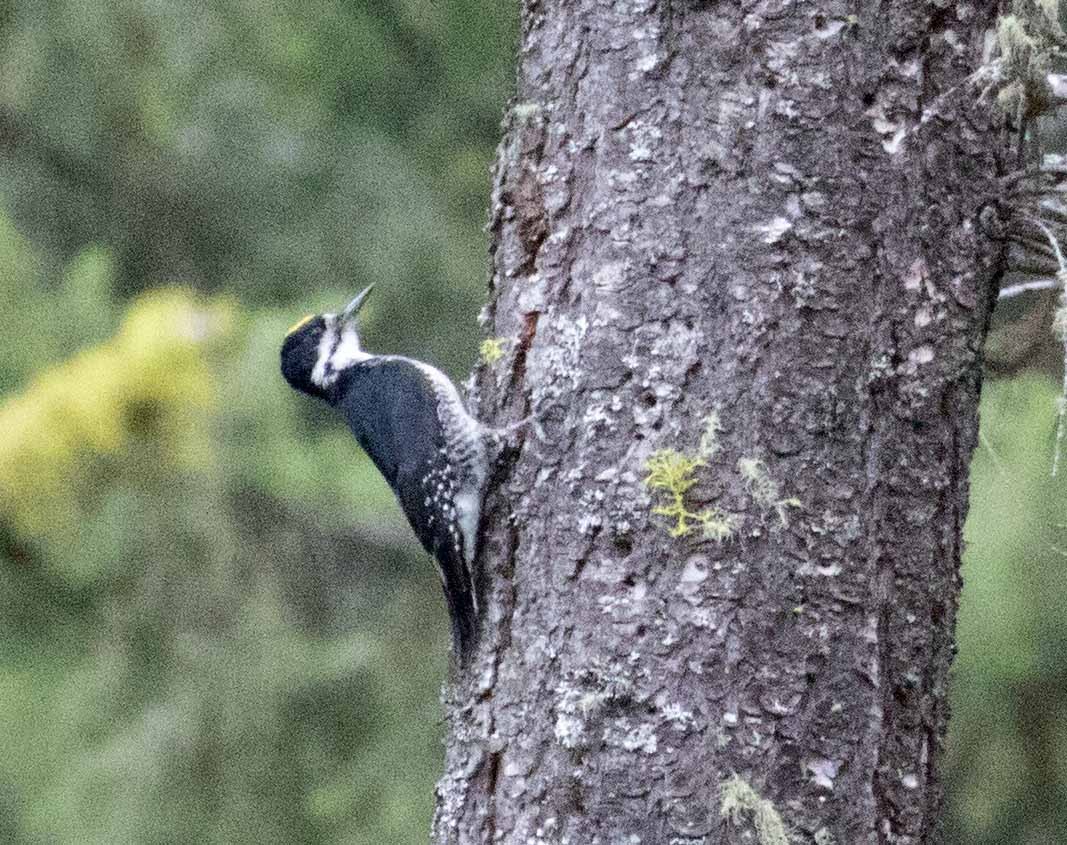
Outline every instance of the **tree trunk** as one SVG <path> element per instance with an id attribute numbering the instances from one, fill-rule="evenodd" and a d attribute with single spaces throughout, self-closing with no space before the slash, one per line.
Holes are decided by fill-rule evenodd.
<path id="1" fill-rule="evenodd" d="M 976 439 L 981 346 L 1004 251 L 984 234 L 996 212 L 1001 136 L 988 103 L 966 79 L 980 64 L 993 3 L 903 0 L 875 3 L 526 0 L 518 90 L 498 158 L 492 210 L 492 297 L 485 319 L 507 354 L 479 371 L 477 414 L 500 425 L 532 412 L 537 421 L 488 498 L 481 556 L 486 620 L 477 661 L 446 692 L 451 727 L 434 828 L 434 843 L 645 843 L 921 843 L 938 841 L 943 792 L 938 769 L 945 732 L 969 457 Z"/>

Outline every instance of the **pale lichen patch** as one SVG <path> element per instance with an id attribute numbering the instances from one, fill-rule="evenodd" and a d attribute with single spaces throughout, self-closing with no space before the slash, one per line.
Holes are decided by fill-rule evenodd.
<path id="1" fill-rule="evenodd" d="M 525 123 L 537 117 L 539 117 L 542 111 L 542 107 L 539 103 L 533 102 L 518 102 L 511 107 L 511 113 L 518 122 Z"/>
<path id="2" fill-rule="evenodd" d="M 1053 61 L 1067 46 L 1067 40 L 1059 22 L 1059 0 L 1013 0 L 1010 14 L 1005 14 L 999 19 L 996 36 L 999 59 L 997 66 L 1001 87 L 997 100 L 1008 114 L 1023 116 L 1041 114 L 1054 100 L 1047 80 Z"/>
<path id="3" fill-rule="evenodd" d="M 794 497 L 781 498 L 780 485 L 770 474 L 766 466 L 759 459 L 742 457 L 738 462 L 737 468 L 754 502 L 764 510 L 773 509 L 777 514 L 782 527 L 788 527 L 788 508 L 802 508 L 800 500 Z"/>
<path id="4" fill-rule="evenodd" d="M 704 419 L 704 427 L 699 444 L 698 451 L 701 457 L 709 460 L 719 453 L 722 447 L 719 436 L 723 429 L 719 410 L 715 407 Z"/>
<path id="5" fill-rule="evenodd" d="M 644 722 L 634 725 L 630 719 L 621 718 L 605 728 L 602 737 L 607 744 L 622 748 L 627 751 L 639 751 L 646 754 L 654 754 L 658 748 L 658 738 L 652 725 Z"/>
<path id="6" fill-rule="evenodd" d="M 703 511 L 704 517 L 701 523 L 704 538 L 720 544 L 725 541 L 734 537 L 741 526 L 741 519 L 735 514 L 726 511 L 720 508 L 712 506 Z"/>
<path id="7" fill-rule="evenodd" d="M 830 831 L 825 827 L 821 827 L 814 835 L 815 845 L 837 845 L 837 841 Z"/>
<path id="8" fill-rule="evenodd" d="M 762 798 L 749 783 L 739 775 L 735 775 L 723 783 L 720 789 L 720 816 L 736 827 L 742 826 L 746 818 L 751 818 L 759 845 L 789 845 L 790 839 L 783 820 L 771 801 Z"/>
<path id="9" fill-rule="evenodd" d="M 662 713 L 664 720 L 671 724 L 674 730 L 680 732 L 685 732 L 695 726 L 695 717 L 692 711 L 687 709 L 676 703 L 670 703 L 663 707 Z"/>
<path id="10" fill-rule="evenodd" d="M 635 696 L 635 671 L 618 662 L 608 662 L 596 660 L 587 668 L 566 673 L 556 689 L 555 718 L 553 730 L 557 742 L 569 749 L 584 747 L 589 741 L 591 723 L 599 719 L 606 708 L 614 703 L 629 700 Z M 630 735 L 628 729 L 623 735 L 614 735 L 621 742 Z M 646 737 L 642 744 L 648 743 Z"/>

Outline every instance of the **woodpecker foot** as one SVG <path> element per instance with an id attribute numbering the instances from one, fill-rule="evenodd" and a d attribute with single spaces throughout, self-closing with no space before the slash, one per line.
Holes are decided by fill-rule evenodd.
<path id="1" fill-rule="evenodd" d="M 499 452 L 505 452 L 518 449 L 523 441 L 517 434 L 532 420 L 532 416 L 528 416 L 503 428 L 494 428 L 488 429 L 488 436 Z"/>
<path id="2" fill-rule="evenodd" d="M 498 460 L 502 459 L 519 451 L 526 439 L 523 429 L 530 428 L 539 441 L 546 442 L 547 438 L 541 425 L 537 414 L 530 414 L 522 419 L 505 427 L 488 430 L 489 439 L 493 446 Z"/>

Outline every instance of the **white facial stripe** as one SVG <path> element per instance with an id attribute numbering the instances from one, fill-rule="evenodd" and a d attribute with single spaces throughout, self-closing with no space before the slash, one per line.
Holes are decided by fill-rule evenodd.
<path id="1" fill-rule="evenodd" d="M 371 356 L 362 350 L 360 346 L 358 335 L 353 324 L 349 323 L 342 329 L 340 341 L 336 346 L 330 361 L 330 367 L 335 374 L 348 367 L 367 359 Z"/>
<path id="2" fill-rule="evenodd" d="M 370 354 L 361 349 L 356 328 L 350 323 L 338 331 L 336 315 L 325 315 L 326 328 L 319 343 L 317 360 L 311 376 L 312 382 L 321 387 L 326 387 L 335 382 L 342 371 L 355 364 L 370 358 Z"/>
<path id="3" fill-rule="evenodd" d="M 321 387 L 329 385 L 329 363 L 332 351 L 337 341 L 337 334 L 332 317 L 326 316 L 326 326 L 319 343 L 316 363 L 313 369 L 311 377 L 312 382 Z"/>

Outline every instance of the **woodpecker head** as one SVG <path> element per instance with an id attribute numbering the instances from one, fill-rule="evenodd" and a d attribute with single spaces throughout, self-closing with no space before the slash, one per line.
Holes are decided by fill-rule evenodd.
<path id="1" fill-rule="evenodd" d="M 357 314 L 374 286 L 370 284 L 339 314 L 330 313 L 306 316 L 288 331 L 281 349 L 281 368 L 283 376 L 293 388 L 319 398 L 328 398 L 329 389 L 345 369 L 371 356 L 361 349 L 356 323 Z"/>

